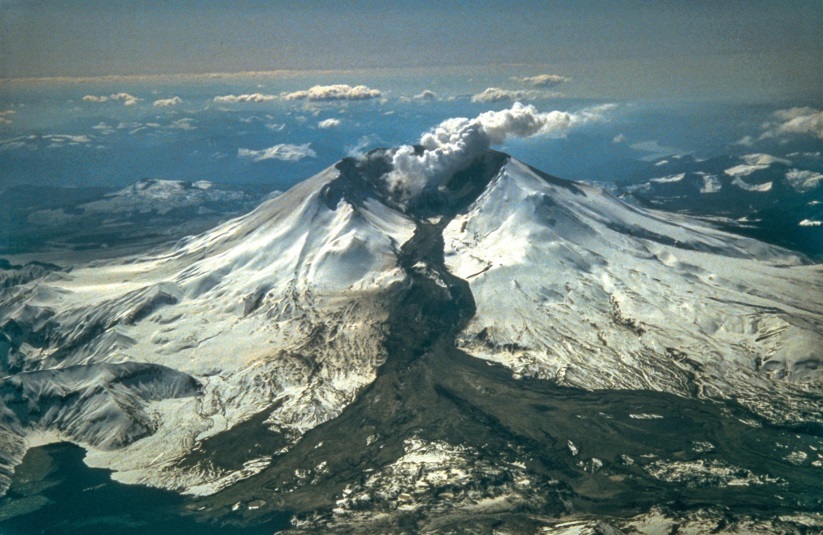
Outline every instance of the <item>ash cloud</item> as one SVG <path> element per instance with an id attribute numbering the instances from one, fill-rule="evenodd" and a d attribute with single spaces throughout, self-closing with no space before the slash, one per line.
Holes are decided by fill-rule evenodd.
<path id="1" fill-rule="evenodd" d="M 600 119 L 609 106 L 602 106 L 575 113 L 556 111 L 541 113 L 533 106 L 517 102 L 509 109 L 485 112 L 472 119 L 464 118 L 448 119 L 421 137 L 422 152 L 409 145 L 402 146 L 395 151 L 392 158 L 394 169 L 384 177 L 392 191 L 404 202 L 418 195 L 424 190 L 441 186 L 447 178 L 467 165 L 475 158 L 492 146 L 502 144 L 509 138 L 524 138 L 539 135 L 563 135 L 568 129 L 584 123 Z"/>

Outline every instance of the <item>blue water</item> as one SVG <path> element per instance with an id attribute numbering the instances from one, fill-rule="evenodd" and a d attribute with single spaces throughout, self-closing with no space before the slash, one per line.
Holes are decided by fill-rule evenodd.
<path id="1" fill-rule="evenodd" d="M 18 467 L 14 482 L 6 498 L 0 501 L 0 517 L 16 504 L 29 502 L 46 503 L 35 510 L 0 521 L 0 535 L 66 534 L 167 534 L 171 535 L 198 534 L 269 534 L 288 526 L 289 515 L 285 514 L 265 525 L 248 527 L 204 523 L 185 511 L 192 511 L 189 501 L 178 494 L 136 485 L 125 485 L 112 481 L 108 470 L 88 468 L 83 462 L 84 451 L 77 446 L 66 444 L 43 446 L 34 456 L 31 450 L 22 465 Z M 50 458 L 51 463 L 44 486 L 41 481 L 32 487 L 19 482 L 30 471 L 37 471 L 36 463 L 42 463 Z M 37 491 L 36 496 L 27 495 L 26 490 L 31 488 Z"/>

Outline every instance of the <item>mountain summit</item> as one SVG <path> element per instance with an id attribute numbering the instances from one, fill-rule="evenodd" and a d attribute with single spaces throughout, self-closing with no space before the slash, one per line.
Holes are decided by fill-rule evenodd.
<path id="1" fill-rule="evenodd" d="M 291 511 L 293 528 L 398 530 L 440 529 L 463 522 L 539 522 L 528 515 L 606 514 L 608 501 L 643 481 L 636 503 L 648 510 L 688 480 L 719 489 L 741 478 L 755 490 L 728 503 L 767 501 L 776 483 L 758 471 L 757 459 L 776 455 L 750 439 L 755 431 L 799 449 L 806 438 L 783 437 L 783 428 L 820 435 L 822 402 L 823 270 L 795 253 L 717 230 L 685 217 L 630 207 L 596 187 L 551 177 L 482 144 L 457 159 L 442 136 L 418 147 L 375 151 L 359 159 L 346 159 L 238 218 L 153 255 L 75 266 L 10 266 L 3 271 L 0 318 L 2 482 L 30 446 L 50 441 L 71 441 L 88 449 L 87 464 L 113 469 L 117 480 L 163 487 L 196 496 L 203 515 L 241 522 L 261 522 L 276 512 Z M 821 506 L 806 494 L 815 477 L 800 468 L 782 478 L 781 494 L 796 496 L 795 511 Z M 478 125 L 467 122 L 456 144 L 475 139 Z M 706 497 L 690 490 L 677 498 L 696 505 Z M 435 169 L 436 180 L 420 183 L 422 168 Z M 665 430 L 673 425 L 688 429 L 678 437 Z M 366 527 L 378 512 L 384 524 Z"/>

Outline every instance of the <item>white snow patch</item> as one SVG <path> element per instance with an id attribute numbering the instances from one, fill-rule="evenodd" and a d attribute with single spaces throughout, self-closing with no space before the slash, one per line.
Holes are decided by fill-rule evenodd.
<path id="1" fill-rule="evenodd" d="M 703 185 L 700 190 L 700 193 L 707 194 L 719 192 L 722 188 L 722 185 L 716 175 L 705 173 L 697 173 L 702 175 L 703 181 Z"/>
<path id="2" fill-rule="evenodd" d="M 741 159 L 749 165 L 764 166 L 769 166 L 778 163 L 786 165 L 790 165 L 792 161 L 767 154 L 759 153 L 753 153 L 741 156 Z"/>
<path id="3" fill-rule="evenodd" d="M 795 169 L 791 169 L 786 174 L 786 179 L 795 190 L 801 193 L 805 193 L 818 187 L 823 181 L 823 174 L 814 171 Z"/>
<path id="4" fill-rule="evenodd" d="M 655 178 L 651 179 L 651 182 L 658 183 L 674 183 L 682 181 L 685 177 L 685 173 L 681 173 L 679 174 L 670 175 L 663 177 Z"/>
<path id="5" fill-rule="evenodd" d="M 746 182 L 739 176 L 735 176 L 734 181 L 733 179 L 732 184 L 743 190 L 751 192 L 767 192 L 772 190 L 773 184 L 772 182 L 768 182 L 760 184 L 750 184 Z"/>

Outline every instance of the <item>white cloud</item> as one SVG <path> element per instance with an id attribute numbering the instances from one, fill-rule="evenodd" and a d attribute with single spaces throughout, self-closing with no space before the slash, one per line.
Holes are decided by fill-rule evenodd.
<path id="1" fill-rule="evenodd" d="M 513 90 L 491 87 L 480 93 L 473 95 L 471 99 L 472 102 L 489 103 L 504 101 L 531 100 L 553 98 L 561 95 L 554 92 L 539 90 Z"/>
<path id="2" fill-rule="evenodd" d="M 13 122 L 12 120 L 7 118 L 3 116 L 0 116 L 0 124 L 12 124 Z"/>
<path id="3" fill-rule="evenodd" d="M 622 133 L 620 133 L 613 137 L 612 143 L 615 144 L 625 143 L 627 141 L 627 137 Z"/>
<path id="4" fill-rule="evenodd" d="M 411 97 L 405 96 L 401 96 L 398 100 L 404 103 L 419 102 L 429 102 L 438 101 L 442 99 L 436 92 L 426 89 L 417 94 Z"/>
<path id="5" fill-rule="evenodd" d="M 502 144 L 508 138 L 514 137 L 523 138 L 538 135 L 563 135 L 568 129 L 583 123 L 602 118 L 602 112 L 611 108 L 605 106 L 574 113 L 558 111 L 540 113 L 534 106 L 515 103 L 510 109 L 484 112 L 473 119 L 463 118 L 448 119 L 421 137 L 422 152 L 418 152 L 413 146 L 406 145 L 396 149 L 393 155 L 394 170 L 386 175 L 389 186 L 405 201 L 417 195 L 425 189 L 438 187 L 451 175 L 462 168 L 491 146 Z"/>
<path id="6" fill-rule="evenodd" d="M 642 161 L 652 162 L 664 157 L 688 154 L 688 152 L 676 147 L 661 145 L 659 140 L 649 140 L 631 144 L 629 147 L 633 150 L 648 153 L 639 159 Z M 655 165 L 663 165 L 662 161 Z"/>
<path id="7" fill-rule="evenodd" d="M 326 129 L 335 128 L 341 124 L 340 120 L 331 118 L 320 121 L 317 126 L 322 129 Z"/>
<path id="8" fill-rule="evenodd" d="M 135 104 L 139 99 L 127 93 L 120 93 L 111 96 L 113 100 L 121 101 L 126 106 L 130 106 Z"/>
<path id="9" fill-rule="evenodd" d="M 282 93 L 282 98 L 286 100 L 302 100 L 302 99 L 315 101 L 330 100 L 359 100 L 379 98 L 381 94 L 380 90 L 372 89 L 366 86 L 360 85 L 352 87 L 346 84 L 335 84 L 326 86 L 318 85 L 314 86 L 307 90 L 298 91 L 290 93 Z"/>
<path id="10" fill-rule="evenodd" d="M 271 159 L 294 162 L 307 158 L 313 158 L 318 155 L 310 147 L 310 142 L 302 145 L 284 144 L 279 144 L 269 148 L 260 150 L 252 150 L 242 148 L 238 149 L 238 158 L 248 160 L 254 162 L 258 162 Z"/>
<path id="11" fill-rule="evenodd" d="M 823 155 L 819 150 L 814 152 L 795 152 L 787 154 L 788 157 L 798 157 L 816 159 L 820 159 Z"/>
<path id="12" fill-rule="evenodd" d="M 7 116 L 13 115 L 17 112 L 13 110 L 6 110 L 4 111 L 0 111 L 0 124 L 11 124 L 14 122 Z"/>
<path id="13" fill-rule="evenodd" d="M 413 100 L 422 101 L 429 101 L 438 100 L 439 98 L 438 94 L 430 90 L 427 89 L 412 97 Z"/>
<path id="14" fill-rule="evenodd" d="M 85 135 L 71 135 L 53 134 L 51 135 L 45 135 L 41 138 L 49 140 L 53 143 L 62 143 L 79 144 L 88 143 L 92 140 L 89 136 Z"/>
<path id="15" fill-rule="evenodd" d="M 821 139 L 823 139 L 823 111 L 808 107 L 796 107 L 775 112 L 775 117 L 781 121 L 777 128 L 778 133 L 801 134 L 809 134 Z"/>
<path id="16" fill-rule="evenodd" d="M 195 122 L 193 118 L 183 118 L 172 122 L 167 128 L 172 129 L 184 130 L 189 131 L 198 128 L 194 126 L 190 123 Z M 150 122 L 145 126 L 154 126 Z"/>
<path id="17" fill-rule="evenodd" d="M 278 96 L 267 94 L 256 93 L 252 94 L 229 95 L 213 97 L 214 102 L 219 103 L 244 103 L 251 102 L 255 103 L 268 102 L 276 100 Z"/>
<path id="18" fill-rule="evenodd" d="M 81 99 L 85 102 L 90 102 L 101 103 L 109 101 L 113 101 L 122 102 L 124 105 L 129 106 L 135 105 L 140 99 L 134 96 L 124 92 L 113 94 L 106 96 L 86 95 Z"/>
<path id="19" fill-rule="evenodd" d="M 535 87 L 544 88 L 552 88 L 571 81 L 571 78 L 558 75 L 546 74 L 542 74 L 529 77 L 512 77 L 511 80 Z"/>
<path id="20" fill-rule="evenodd" d="M 177 105 L 182 103 L 182 99 L 178 96 L 174 96 L 174 97 L 166 99 L 159 99 L 154 101 L 153 104 L 154 107 L 168 107 Z"/>
<path id="21" fill-rule="evenodd" d="M 44 148 L 51 149 L 57 149 L 72 146 L 78 146 L 92 142 L 92 136 L 82 135 L 49 134 L 45 135 L 31 135 L 0 141 L 0 151 L 6 151 L 16 149 L 38 150 L 38 147 L 44 142 L 49 142 Z"/>

